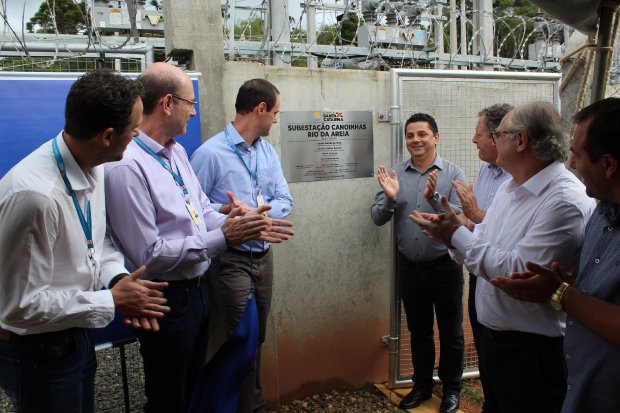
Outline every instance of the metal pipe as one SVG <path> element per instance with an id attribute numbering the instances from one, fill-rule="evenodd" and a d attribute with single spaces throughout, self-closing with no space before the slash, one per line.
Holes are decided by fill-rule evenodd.
<path id="1" fill-rule="evenodd" d="M 460 20 L 461 24 L 460 29 L 460 54 L 467 55 L 467 39 L 466 24 L 467 22 L 465 10 L 466 10 L 466 0 L 461 0 L 460 5 Z"/>
<path id="2" fill-rule="evenodd" d="M 599 9 L 599 14 L 600 18 L 597 36 L 597 45 L 599 49 L 596 54 L 593 70 L 592 92 L 590 102 L 590 104 L 605 98 L 605 91 L 607 82 L 609 63 L 611 56 L 612 35 L 614 19 L 618 5 L 617 1 L 607 1 L 602 3 Z"/>
<path id="3" fill-rule="evenodd" d="M 393 386 L 390 386 L 390 388 L 398 388 L 407 387 L 411 386 L 413 382 L 410 380 L 397 380 Z M 462 379 L 471 379 L 478 378 L 479 376 L 479 370 L 476 370 L 472 371 L 464 372 L 462 376 Z M 438 376 L 434 376 L 433 378 L 437 383 L 441 382 L 441 381 Z"/>
<path id="4" fill-rule="evenodd" d="M 457 51 L 457 25 L 456 4 L 456 0 L 450 0 L 449 4 L 450 12 L 450 48 L 449 52 L 451 56 L 456 55 Z M 457 67 L 454 65 L 450 65 L 451 70 Z"/>
<path id="5" fill-rule="evenodd" d="M 393 219 L 391 223 L 390 257 L 391 255 L 390 268 L 390 325 L 389 340 L 388 344 L 389 348 L 389 360 L 388 381 L 389 387 L 394 387 L 398 381 L 399 371 L 400 315 L 400 307 L 398 277 L 396 273 L 397 269 L 397 250 L 395 235 L 395 225 Z M 391 70 L 390 80 L 391 94 L 390 112 L 391 122 L 391 166 L 392 168 L 400 161 L 400 112 L 399 89 L 399 76 L 397 70 Z"/>
<path id="6" fill-rule="evenodd" d="M 36 41 L 28 41 L 26 44 L 28 51 L 37 52 L 60 52 L 81 53 L 88 52 L 97 53 L 102 52 L 107 53 L 130 54 L 140 54 L 145 55 L 150 52 L 153 53 L 153 46 L 149 45 L 131 45 L 120 48 L 113 48 L 99 44 L 95 45 L 90 45 L 82 43 L 63 43 Z M 0 51 L 23 51 L 21 44 L 14 41 L 0 42 Z"/>

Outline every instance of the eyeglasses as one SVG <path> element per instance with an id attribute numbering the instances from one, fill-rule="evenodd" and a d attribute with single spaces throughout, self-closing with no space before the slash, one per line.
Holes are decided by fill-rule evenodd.
<path id="1" fill-rule="evenodd" d="M 181 100 L 191 105 L 195 108 L 197 104 L 197 101 L 193 100 L 190 100 L 186 99 L 174 94 L 171 94 L 172 97 L 176 99 Z"/>
<path id="2" fill-rule="evenodd" d="M 495 143 L 496 143 L 499 138 L 502 134 L 514 134 L 518 132 L 519 131 L 512 131 L 508 130 L 510 131 L 492 131 L 491 134 L 491 138 L 494 144 Z"/>

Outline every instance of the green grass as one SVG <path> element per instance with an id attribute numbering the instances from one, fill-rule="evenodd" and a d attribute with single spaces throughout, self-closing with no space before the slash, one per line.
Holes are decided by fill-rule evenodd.
<path id="1" fill-rule="evenodd" d="M 462 397 L 465 398 L 473 404 L 477 405 L 482 406 L 484 399 L 483 393 L 481 388 L 479 378 L 474 380 L 467 380 L 463 381 L 463 386 L 461 394 Z"/>

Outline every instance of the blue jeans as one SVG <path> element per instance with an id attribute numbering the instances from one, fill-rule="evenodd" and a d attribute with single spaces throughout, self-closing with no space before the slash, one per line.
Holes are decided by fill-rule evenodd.
<path id="1" fill-rule="evenodd" d="M 83 413 L 94 412 L 94 380 L 97 365 L 94 348 L 85 329 L 71 329 L 58 332 L 13 337 L 10 342 L 0 341 L 0 385 L 12 400 L 15 412 L 26 413 L 30 412 L 63 413 Z"/>
<path id="2" fill-rule="evenodd" d="M 409 260 L 403 255 L 399 253 L 399 278 L 401 297 L 403 302 L 408 328 L 411 333 L 411 342 L 412 362 L 414 370 L 412 379 L 418 389 L 430 395 L 434 385 L 433 374 L 435 359 L 434 332 L 434 314 L 437 319 L 440 344 L 440 358 L 438 374 L 443 383 L 444 391 L 460 394 L 463 368 L 464 346 L 462 297 L 464 284 L 462 267 L 447 257 L 436 260 L 437 264 L 416 263 Z"/>

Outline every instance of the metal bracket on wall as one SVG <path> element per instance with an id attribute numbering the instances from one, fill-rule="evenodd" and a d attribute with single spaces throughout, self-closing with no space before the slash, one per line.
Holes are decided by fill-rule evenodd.
<path id="1" fill-rule="evenodd" d="M 392 119 L 391 112 L 389 111 L 384 111 L 378 113 L 378 122 L 391 122 L 391 117 Z"/>
<path id="2" fill-rule="evenodd" d="M 381 339 L 381 347 L 391 347 L 396 343 L 398 343 L 398 338 L 396 337 L 392 337 L 388 335 L 389 336 L 382 336 Z"/>

